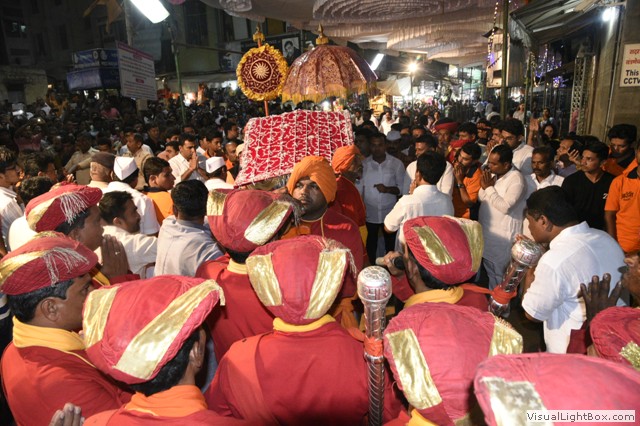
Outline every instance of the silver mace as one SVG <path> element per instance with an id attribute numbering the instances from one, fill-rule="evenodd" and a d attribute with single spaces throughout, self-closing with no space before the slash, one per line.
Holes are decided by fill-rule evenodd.
<path id="1" fill-rule="evenodd" d="M 357 283 L 358 295 L 364 306 L 365 329 L 367 338 L 382 342 L 385 323 L 385 308 L 392 294 L 391 278 L 389 273 L 384 269 L 378 266 L 371 266 L 362 270 L 358 276 Z M 384 394 L 385 381 L 384 370 L 384 356 L 373 356 L 364 351 L 368 366 L 369 410 L 369 426 L 381 426 L 383 422 Z"/>
<path id="2" fill-rule="evenodd" d="M 510 293 L 518 291 L 518 286 L 523 280 L 526 273 L 530 268 L 535 266 L 542 255 L 544 251 L 540 245 L 531 240 L 523 239 L 514 243 L 511 249 L 511 253 L 512 259 L 503 276 L 503 281 L 497 286 L 502 288 L 506 293 Z M 490 312 L 497 316 L 508 317 L 510 312 L 509 304 L 503 304 L 497 301 L 492 296 L 489 307 Z"/>

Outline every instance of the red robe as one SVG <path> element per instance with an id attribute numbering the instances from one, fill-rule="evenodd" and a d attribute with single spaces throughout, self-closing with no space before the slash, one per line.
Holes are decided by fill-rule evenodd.
<path id="1" fill-rule="evenodd" d="M 241 405 L 234 395 L 255 395 L 255 388 L 241 384 L 233 370 L 233 357 L 235 353 L 247 353 L 246 347 L 258 340 L 253 358 L 263 404 L 280 425 L 362 425 L 368 410 L 367 365 L 363 355 L 363 344 L 352 337 L 336 322 L 332 321 L 312 331 L 296 332 L 276 331 L 237 342 L 220 363 L 213 382 L 204 395 L 210 409 L 222 415 L 247 419 L 239 409 Z M 392 377 L 386 374 L 385 419 L 389 420 L 398 415 L 401 406 L 392 389 Z"/>
<path id="2" fill-rule="evenodd" d="M 242 425 L 246 423 L 236 419 L 222 417 L 207 409 L 202 395 L 196 386 L 181 385 L 148 397 L 138 393 L 134 395 L 130 403 L 116 410 L 106 411 L 88 418 L 83 425 L 90 426 L 136 426 L 160 424 L 165 425 L 187 426 L 194 425 L 219 425 L 223 426 Z"/>
<path id="3" fill-rule="evenodd" d="M 488 311 L 488 296 L 480 292 L 472 291 L 469 289 L 462 288 L 463 292 L 462 298 L 458 300 L 455 304 L 475 307 L 483 311 Z M 401 278 L 392 277 L 392 292 L 398 299 L 404 302 L 415 294 L 404 274 Z M 469 286 L 478 287 L 472 284 Z M 428 294 L 429 292 L 424 293 Z"/>
<path id="4" fill-rule="evenodd" d="M 336 179 L 337 185 L 337 189 L 335 199 L 330 208 L 335 208 L 340 213 L 349 218 L 360 227 L 365 226 L 366 212 L 364 204 L 360 193 L 353 183 L 342 176 L 340 176 Z"/>
<path id="5" fill-rule="evenodd" d="M 12 342 L 6 349 L 2 358 L 1 372 L 4 392 L 16 422 L 20 425 L 48 425 L 56 410 L 64 408 L 65 403 L 70 402 L 81 407 L 84 416 L 90 416 L 106 410 L 116 409 L 128 401 L 132 395 L 117 387 L 113 382 L 88 363 L 88 359 L 84 351 L 75 351 L 68 353 L 40 346 L 32 346 L 24 348 L 16 348 Z"/>
<path id="6" fill-rule="evenodd" d="M 210 327 L 216 358 L 219 362 L 233 343 L 244 338 L 271 331 L 273 327 L 273 315 L 263 306 L 253 288 L 246 273 L 239 273 L 244 265 L 233 264 L 233 267 L 229 267 L 229 258 L 226 256 L 210 261 L 201 265 L 196 273 L 196 277 L 215 280 L 224 291 L 225 305 L 221 305 L 214 309 L 207 319 L 207 323 Z M 239 272 L 230 272 L 229 268 L 230 268 Z"/>

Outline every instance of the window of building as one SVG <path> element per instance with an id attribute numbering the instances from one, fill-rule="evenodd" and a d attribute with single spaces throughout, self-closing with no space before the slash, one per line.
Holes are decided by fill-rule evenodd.
<path id="1" fill-rule="evenodd" d="M 69 48 L 68 41 L 66 26 L 62 25 L 58 27 L 59 39 L 60 43 L 60 47 L 62 50 L 66 50 Z"/>
<path id="2" fill-rule="evenodd" d="M 208 46 L 208 42 L 207 9 L 206 5 L 199 0 L 191 0 L 184 3 L 185 35 L 186 43 L 189 44 L 204 46 Z"/>
<path id="3" fill-rule="evenodd" d="M 220 24 L 218 27 L 220 32 L 219 35 L 219 39 L 225 42 L 235 41 L 234 36 L 233 18 L 221 9 L 215 9 L 219 14 L 219 20 Z"/>

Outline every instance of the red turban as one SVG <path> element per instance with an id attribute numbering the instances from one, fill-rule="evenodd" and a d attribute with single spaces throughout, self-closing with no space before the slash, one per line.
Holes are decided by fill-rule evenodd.
<path id="1" fill-rule="evenodd" d="M 312 156 L 307 156 L 295 165 L 287 184 L 288 193 L 292 194 L 296 184 L 302 177 L 308 177 L 319 186 L 328 204 L 334 201 L 337 187 L 335 174 L 330 164 L 324 157 Z"/>
<path id="2" fill-rule="evenodd" d="M 384 354 L 390 365 L 394 378 L 410 403 L 422 417 L 438 425 L 453 425 L 455 421 L 467 416 L 473 407 L 472 384 L 478 364 L 489 357 L 498 354 L 518 354 L 522 352 L 522 337 L 506 322 L 476 308 L 445 303 L 421 303 L 404 309 L 390 322 L 384 333 Z"/>
<path id="3" fill-rule="evenodd" d="M 207 213 L 211 231 L 218 242 L 225 248 L 242 253 L 249 253 L 259 246 L 263 245 L 273 238 L 293 212 L 293 207 L 290 202 L 280 199 L 279 195 L 269 192 L 257 190 L 235 190 L 226 194 L 220 191 L 211 191 L 207 205 Z"/>
<path id="4" fill-rule="evenodd" d="M 129 384 L 145 383 L 154 378 L 165 364 L 173 359 L 191 334 L 199 328 L 218 301 L 224 304 L 223 292 L 215 281 L 189 277 L 164 275 L 145 280 L 134 281 L 99 289 L 90 293 L 85 303 L 83 313 L 83 326 L 88 358 L 98 369 L 119 381 Z"/>
<path id="5" fill-rule="evenodd" d="M 456 132 L 459 125 L 457 122 L 451 121 L 447 121 L 439 120 L 434 126 L 434 127 L 436 131 L 443 130 L 448 130 L 452 135 Z"/>
<path id="6" fill-rule="evenodd" d="M 640 372 L 640 309 L 625 307 L 611 307 L 599 313 L 592 321 L 590 325 L 590 331 L 593 344 L 599 356 L 606 359 L 627 365 L 631 365 Z"/>
<path id="7" fill-rule="evenodd" d="M 28 242 L 19 248 L 12 251 L 0 261 L 0 292 L 10 295 L 18 295 L 28 293 L 63 281 L 80 277 L 89 272 L 98 262 L 97 255 L 82 244 L 61 234 L 53 232 L 45 232 L 36 235 Z"/>
<path id="8" fill-rule="evenodd" d="M 474 391 L 485 416 L 486 423 L 490 426 L 524 424 L 523 420 L 528 410 L 628 410 L 637 409 L 640 392 L 640 374 L 631 368 L 594 357 L 572 354 L 532 353 L 528 354 L 491 357 L 479 365 L 474 382 Z"/>
<path id="9" fill-rule="evenodd" d="M 410 219 L 402 226 L 406 243 L 416 259 L 431 275 L 446 284 L 451 285 L 459 284 L 475 275 L 479 268 L 481 263 L 483 248 L 483 239 L 481 225 L 475 221 L 447 216 L 427 216 Z"/>
<path id="10" fill-rule="evenodd" d="M 61 224 L 65 222 L 70 223 L 81 213 L 93 206 L 97 205 L 102 197 L 102 192 L 99 188 L 94 188 L 82 185 L 70 184 L 62 184 L 53 188 L 48 192 L 33 199 L 29 202 L 26 208 L 25 213 L 30 228 L 36 232 L 49 231 L 53 231 Z"/>
<path id="11" fill-rule="evenodd" d="M 335 172 L 339 174 L 348 169 L 353 161 L 357 156 L 361 155 L 360 150 L 354 145 L 339 147 L 334 153 L 332 161 L 332 166 Z"/>
<path id="12" fill-rule="evenodd" d="M 351 252 L 336 241 L 313 235 L 307 235 L 290 239 L 280 240 L 258 248 L 248 257 L 246 264 L 250 281 L 260 300 L 272 314 L 287 323 L 297 325 L 309 324 L 326 314 L 341 289 L 347 271 L 355 271 Z"/>

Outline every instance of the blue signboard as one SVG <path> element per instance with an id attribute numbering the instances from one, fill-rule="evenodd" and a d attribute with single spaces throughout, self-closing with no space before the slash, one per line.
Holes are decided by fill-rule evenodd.
<path id="1" fill-rule="evenodd" d="M 74 69 L 78 70 L 82 69 L 103 67 L 106 68 L 118 68 L 118 55 L 116 49 L 92 49 L 90 50 L 75 52 L 72 55 L 72 61 Z"/>
<path id="2" fill-rule="evenodd" d="M 67 73 L 67 82 L 69 90 L 105 89 L 119 89 L 120 87 L 119 72 L 117 68 L 94 68 L 90 69 L 83 69 Z"/>

